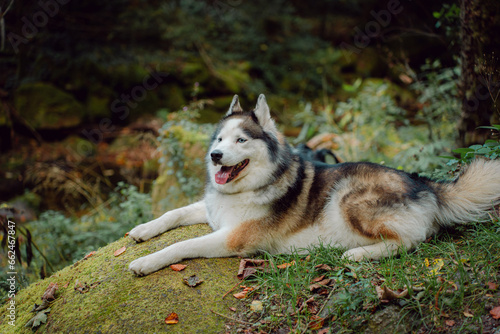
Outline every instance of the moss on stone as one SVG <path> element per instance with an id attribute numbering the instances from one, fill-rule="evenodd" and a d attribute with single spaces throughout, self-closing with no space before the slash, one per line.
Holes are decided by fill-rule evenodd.
<path id="1" fill-rule="evenodd" d="M 85 113 L 84 108 L 73 96 L 49 84 L 40 82 L 28 83 L 21 86 L 16 90 L 14 97 L 14 103 L 22 118 L 30 124 L 34 129 L 57 129 L 76 126 L 81 123 Z"/>
<path id="2" fill-rule="evenodd" d="M 128 264 L 134 259 L 159 250 L 175 242 L 205 234 L 211 230 L 205 225 L 183 227 L 171 231 L 144 243 L 137 244 L 127 237 L 123 238 L 100 249 L 92 256 L 60 271 L 50 277 L 35 283 L 20 291 L 16 296 L 16 317 L 15 326 L 9 326 L 5 304 L 0 309 L 0 333 L 33 333 L 24 326 L 33 315 L 30 311 L 35 303 L 40 304 L 43 293 L 49 284 L 53 282 L 57 283 L 59 288 L 56 300 L 52 303 L 47 322 L 37 331 L 45 333 L 151 333 L 156 332 L 189 333 L 213 333 L 224 332 L 224 320 L 210 311 L 228 314 L 228 307 L 238 306 L 238 301 L 231 297 L 222 298 L 237 282 L 238 258 L 212 259 L 198 259 L 183 261 L 188 267 L 183 271 L 177 272 L 167 268 L 145 277 L 136 277 L 128 271 Z M 182 279 L 191 275 L 196 275 L 205 281 L 194 289 L 182 283 Z M 179 314 L 179 323 L 175 325 L 166 325 L 163 320 L 172 312 Z M 76 280 L 93 287 L 86 293 L 82 294 L 74 290 Z M 124 245 L 128 248 L 122 255 L 115 257 L 113 252 Z"/>

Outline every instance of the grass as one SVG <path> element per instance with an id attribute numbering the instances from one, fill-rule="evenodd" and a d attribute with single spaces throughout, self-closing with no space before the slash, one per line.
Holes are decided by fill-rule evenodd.
<path id="1" fill-rule="evenodd" d="M 263 310 L 256 312 L 251 310 L 238 314 L 239 319 L 248 324 L 239 326 L 240 331 L 271 333 L 360 333 L 371 327 L 372 332 L 377 332 L 377 326 L 386 326 L 389 321 L 392 325 L 381 332 L 448 333 L 494 333 L 500 326 L 500 320 L 493 319 L 489 312 L 493 307 L 500 305 L 500 224 L 498 216 L 489 222 L 458 226 L 454 229 L 444 230 L 414 250 L 403 250 L 400 255 L 375 261 L 367 261 L 358 263 L 341 259 L 342 250 L 321 245 L 308 250 L 308 257 L 299 252 L 289 255 L 263 255 L 271 264 L 271 268 L 281 264 L 290 264 L 285 268 L 259 272 L 243 282 L 247 286 L 254 286 L 255 290 L 247 297 L 248 305 L 256 299 L 262 302 Z M 392 296 L 377 296 L 377 288 L 393 292 Z M 328 284 L 318 287 L 311 284 L 326 280 L 331 280 Z M 384 310 L 393 315 L 383 317 Z M 380 323 L 376 323 L 379 317 L 386 318 Z M 396 298 L 398 293 L 402 293 L 403 298 Z"/>

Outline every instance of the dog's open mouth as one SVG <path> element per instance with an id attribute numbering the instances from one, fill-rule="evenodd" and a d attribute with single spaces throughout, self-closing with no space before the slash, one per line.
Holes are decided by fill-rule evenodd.
<path id="1" fill-rule="evenodd" d="M 225 184 L 231 181 L 237 177 L 244 168 L 248 165 L 249 161 L 250 160 L 246 159 L 233 166 L 221 166 L 221 168 L 215 175 L 215 182 L 218 184 Z"/>

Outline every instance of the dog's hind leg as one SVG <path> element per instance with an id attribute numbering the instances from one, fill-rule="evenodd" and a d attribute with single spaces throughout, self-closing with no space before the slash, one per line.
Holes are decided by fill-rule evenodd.
<path id="1" fill-rule="evenodd" d="M 182 208 L 176 209 L 168 212 L 158 218 L 146 223 L 137 226 L 129 232 L 129 236 L 134 240 L 138 242 L 145 241 L 169 230 L 180 226 L 197 224 L 206 222 L 206 209 L 204 201 L 200 201 Z"/>
<path id="2" fill-rule="evenodd" d="M 392 240 L 385 240 L 375 244 L 354 248 L 349 250 L 344 253 L 342 257 L 352 260 L 357 261 L 373 259 L 379 259 L 385 257 L 396 255 L 398 254 L 398 250 L 402 247 L 407 246 L 400 241 Z"/>
<path id="3" fill-rule="evenodd" d="M 226 240 L 228 235 L 228 231 L 223 229 L 204 236 L 179 242 L 169 246 L 158 252 L 140 258 L 130 263 L 129 268 L 134 273 L 139 276 L 144 276 L 161 269 L 171 264 L 180 262 L 184 259 L 193 258 L 199 258 L 226 257 L 236 255 L 235 252 L 229 249 L 226 244 Z"/>

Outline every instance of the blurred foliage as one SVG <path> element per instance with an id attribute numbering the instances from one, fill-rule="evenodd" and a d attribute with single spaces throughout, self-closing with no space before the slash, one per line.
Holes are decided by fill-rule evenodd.
<path id="1" fill-rule="evenodd" d="M 304 141 L 319 133 L 333 133 L 338 135 L 334 138 L 339 147 L 338 153 L 344 160 L 351 161 L 363 160 L 382 163 L 409 171 L 423 171 L 436 166 L 442 162 L 438 156 L 451 151 L 456 136 L 455 123 L 459 117 L 459 102 L 457 98 L 456 78 L 459 73 L 457 68 L 442 68 L 439 62 L 435 61 L 424 65 L 418 75 L 414 71 L 409 70 L 413 83 L 409 86 L 418 109 L 413 113 L 399 106 L 394 97 L 401 95 L 401 89 L 392 83 L 385 80 L 371 79 L 355 81 L 352 85 L 344 85 L 344 89 L 354 95 L 346 101 L 337 103 L 335 108 L 330 104 L 321 107 L 316 112 L 310 103 L 303 106 L 303 111 L 296 114 L 294 125 L 302 127 L 302 131 L 295 142 Z"/>
<path id="2" fill-rule="evenodd" d="M 138 224 L 144 223 L 152 219 L 151 196 L 138 191 L 137 187 L 120 183 L 105 204 L 99 208 L 79 217 L 74 216 L 70 217 L 66 216 L 61 212 L 49 210 L 41 213 L 38 219 L 23 226 L 23 230 L 31 230 L 31 239 L 37 251 L 33 250 L 31 265 L 26 260 L 28 252 L 22 252 L 23 259 L 15 264 L 18 274 L 19 283 L 23 287 L 34 281 L 81 259 L 87 254 L 109 243 L 118 239 Z M 0 264 L 5 267 L 7 257 L 2 254 Z M 6 294 L 7 290 L 3 291 L 0 285 L 0 301 Z"/>

